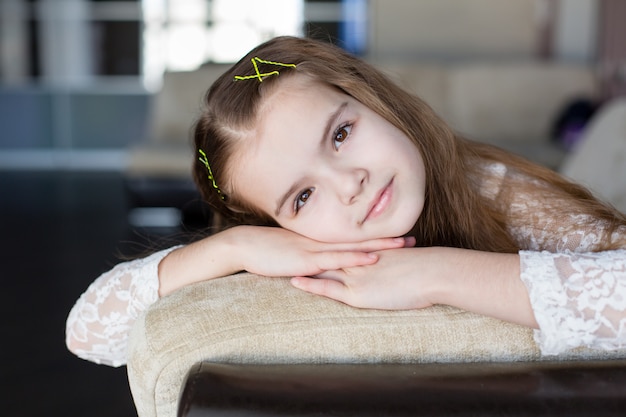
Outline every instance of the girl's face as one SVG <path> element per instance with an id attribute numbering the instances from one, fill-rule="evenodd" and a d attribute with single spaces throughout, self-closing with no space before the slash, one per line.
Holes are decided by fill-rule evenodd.
<path id="1" fill-rule="evenodd" d="M 402 236 L 411 230 L 423 210 L 425 194 L 425 171 L 421 154 L 408 137 L 376 113 L 349 96 L 302 75 L 295 75 L 282 80 L 273 92 L 265 98 L 259 111 L 258 124 L 241 143 L 235 159 L 233 184 L 234 192 L 256 207 L 269 214 L 282 227 L 316 240 L 327 242 L 355 242 L 377 238 Z"/>

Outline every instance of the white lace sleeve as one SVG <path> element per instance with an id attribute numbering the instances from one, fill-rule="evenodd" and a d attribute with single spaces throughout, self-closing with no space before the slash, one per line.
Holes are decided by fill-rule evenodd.
<path id="1" fill-rule="evenodd" d="M 599 349 L 617 349 L 626 347 L 626 249 L 593 253 L 580 253 L 568 252 L 558 253 L 521 251 L 520 255 L 522 272 L 521 277 L 528 289 L 534 313 L 540 328 L 535 334 L 535 338 L 543 354 L 553 355 L 581 346 Z"/>
<path id="2" fill-rule="evenodd" d="M 613 227 L 606 221 L 590 216 L 568 196 L 540 180 L 527 177 L 501 164 L 486 165 L 488 174 L 482 183 L 482 194 L 498 203 L 508 218 L 508 228 L 520 248 L 521 279 L 528 290 L 531 305 L 540 330 L 535 331 L 535 339 L 544 355 L 553 355 L 578 347 L 608 350 L 626 348 L 626 226 Z M 608 246 L 617 250 L 605 250 Z"/>
<path id="3" fill-rule="evenodd" d="M 70 311 L 66 325 L 66 343 L 69 350 L 79 357 L 93 362 L 117 367 L 126 364 L 128 335 L 133 324 L 138 316 L 158 299 L 159 282 L 158 277 L 158 264 L 176 246 L 153 254 L 147 257 L 119 264 L 96 279 L 81 296 Z"/>

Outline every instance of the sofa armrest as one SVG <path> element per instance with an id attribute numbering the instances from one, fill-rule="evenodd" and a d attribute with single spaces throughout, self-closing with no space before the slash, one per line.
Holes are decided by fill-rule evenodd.
<path id="1" fill-rule="evenodd" d="M 288 279 L 261 277 L 247 272 L 186 287 L 158 301 L 136 322 L 132 330 L 129 347 L 128 370 L 130 387 L 140 417 L 170 417 L 175 415 L 178 397 L 186 375 L 191 367 L 199 362 L 255 364 L 398 363 L 410 364 L 429 363 L 534 361 L 543 359 L 534 342 L 532 330 L 447 306 L 435 306 L 421 310 L 393 311 L 357 309 L 335 301 L 303 292 L 291 287 Z M 576 351 L 569 355 L 574 358 L 604 357 L 608 353 Z"/>

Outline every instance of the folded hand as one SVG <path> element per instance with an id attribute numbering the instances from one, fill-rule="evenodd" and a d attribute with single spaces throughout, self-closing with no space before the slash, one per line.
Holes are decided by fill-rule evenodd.
<path id="1" fill-rule="evenodd" d="M 378 252 L 382 250 L 400 248 L 414 245 L 414 238 L 385 238 L 353 243 L 326 243 L 313 240 L 281 228 L 249 226 L 242 226 L 237 228 L 237 239 L 236 246 L 242 257 L 242 270 L 266 276 L 314 276 L 328 271 L 374 264 L 378 261 Z"/>
<path id="2" fill-rule="evenodd" d="M 437 252 L 437 248 L 395 248 L 376 252 L 379 258 L 377 263 L 322 272 L 314 277 L 299 276 L 292 278 L 291 282 L 295 287 L 311 293 L 331 298 L 356 307 L 382 309 L 411 309 L 427 307 L 433 304 L 430 299 L 433 283 L 440 279 L 440 268 L 445 261 Z"/>

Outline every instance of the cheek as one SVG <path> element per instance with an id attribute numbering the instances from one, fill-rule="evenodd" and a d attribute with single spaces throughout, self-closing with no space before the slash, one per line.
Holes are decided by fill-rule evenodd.
<path id="1" fill-rule="evenodd" d="M 281 224 L 281 227 L 289 230 L 314 240 L 331 243 L 336 242 L 346 242 L 348 237 L 345 228 L 345 223 L 340 222 L 336 216 L 328 216 L 317 213 L 304 220 L 298 221 L 291 224 Z"/>

